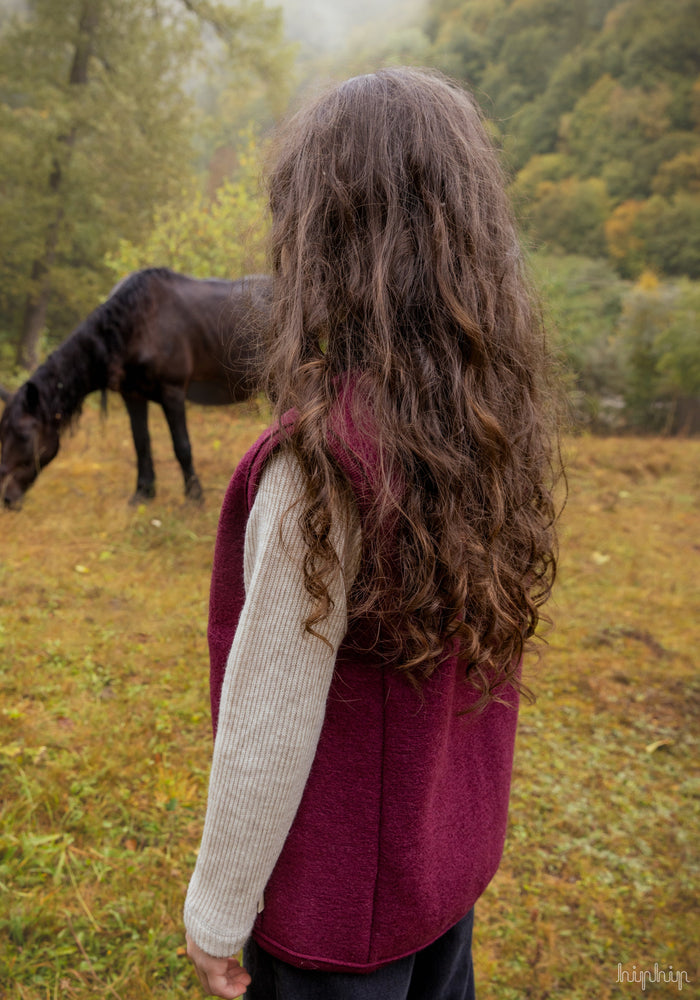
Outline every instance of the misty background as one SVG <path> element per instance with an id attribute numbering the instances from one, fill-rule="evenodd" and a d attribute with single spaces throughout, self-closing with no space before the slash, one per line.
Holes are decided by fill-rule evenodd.
<path id="1" fill-rule="evenodd" d="M 399 29 L 414 26 L 419 30 L 426 5 L 424 0 L 406 0 L 402 3 L 395 0 L 342 0 L 332 3 L 321 0 L 283 0 L 280 6 L 283 12 L 285 32 L 290 39 L 300 44 L 302 54 L 309 57 L 317 56 L 323 53 L 338 53 L 348 49 L 360 39 L 368 39 L 375 32 Z"/>

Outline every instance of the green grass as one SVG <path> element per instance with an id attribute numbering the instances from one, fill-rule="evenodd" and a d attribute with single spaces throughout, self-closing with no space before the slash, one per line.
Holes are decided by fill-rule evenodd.
<path id="1" fill-rule="evenodd" d="M 162 417 L 154 413 L 154 445 L 159 495 L 149 506 L 129 507 L 136 472 L 126 417 L 116 400 L 105 424 L 91 404 L 54 462 L 42 473 L 19 513 L 1 513 L 0 533 L 0 996 L 28 1000 L 103 996 L 128 1000 L 201 996 L 183 951 L 182 902 L 201 832 L 210 749 L 207 683 L 206 618 L 209 575 L 219 507 L 232 467 L 265 424 L 262 415 L 240 410 L 191 410 L 194 458 L 207 495 L 203 507 L 187 504 Z M 567 442 L 570 496 L 562 527 L 561 572 L 552 609 L 556 624 L 539 663 L 531 662 L 527 676 L 539 699 L 522 710 L 508 841 L 502 868 L 478 906 L 475 951 L 479 1000 L 566 997 L 577 999 L 678 994 L 678 986 L 617 984 L 618 962 L 625 969 L 685 969 L 691 981 L 682 994 L 697 992 L 697 852 L 698 772 L 693 743 L 700 709 L 700 688 L 693 662 L 700 637 L 698 594 L 700 441 L 578 439 Z"/>

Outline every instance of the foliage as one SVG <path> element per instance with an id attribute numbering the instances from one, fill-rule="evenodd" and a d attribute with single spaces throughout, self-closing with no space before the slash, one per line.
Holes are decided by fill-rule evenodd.
<path id="1" fill-rule="evenodd" d="M 295 77 L 308 85 L 398 62 L 438 65 L 473 85 L 512 175 L 511 193 L 541 287 L 576 421 L 592 429 L 700 430 L 700 406 L 696 375 L 700 345 L 696 283 L 700 270 L 700 0 L 430 0 L 426 14 L 419 0 L 338 6 L 290 0 L 284 7 L 290 34 L 300 45 Z M 0 258 L 0 374 L 5 384 L 16 384 L 26 373 L 11 370 L 23 309 L 40 284 L 33 267 L 45 256 L 53 223 L 58 237 L 49 272 L 53 291 L 41 352 L 63 337 L 125 273 L 143 266 L 166 265 L 195 275 L 232 277 L 265 269 L 266 206 L 258 185 L 259 139 L 286 104 L 293 78 L 289 46 L 280 38 L 280 14 L 251 0 L 122 0 L 70 0 L 59 9 L 51 0 L 7 0 L 0 15 Z M 100 16 L 85 87 L 70 86 L 72 61 L 81 44 L 81 14 L 94 7 Z M 50 185 L 58 163 L 62 177 L 56 190 Z M 650 271 L 659 279 L 655 292 L 648 287 Z"/>
<path id="2" fill-rule="evenodd" d="M 660 285 L 653 274 L 645 273 L 626 299 L 620 323 L 621 345 L 626 354 L 628 374 L 624 389 L 628 411 L 632 424 L 659 430 L 683 429 L 684 423 L 696 418 L 700 396 L 700 344 L 698 336 L 700 325 L 700 288 L 697 283 L 683 282 L 673 285 Z"/>
<path id="3" fill-rule="evenodd" d="M 258 146 L 249 131 L 239 144 L 238 165 L 234 176 L 219 185 L 213 199 L 206 198 L 195 185 L 175 200 L 156 211 L 153 226 L 147 238 L 138 245 L 122 239 L 117 251 L 107 258 L 107 263 L 120 278 L 131 271 L 148 266 L 166 266 L 197 277 L 237 278 L 245 274 L 264 270 L 265 257 L 264 240 L 265 235 L 266 201 L 259 184 L 259 163 Z"/>
<path id="4" fill-rule="evenodd" d="M 624 418 L 621 407 L 626 375 L 623 359 L 615 337 L 628 285 L 619 279 L 607 262 L 576 256 L 558 256 L 539 254 L 532 257 L 533 270 L 547 310 L 547 318 L 554 347 L 561 362 L 574 418 L 577 424 L 603 431 L 619 428 Z"/>
<path id="5" fill-rule="evenodd" d="M 700 356 L 700 335 L 693 279 L 700 280 L 700 0 L 581 0 L 575 4 L 565 0 L 430 0 L 425 26 L 431 44 L 430 61 L 468 82 L 486 111 L 512 174 L 510 191 L 527 246 L 535 250 L 534 259 L 576 421 L 601 431 L 630 424 L 648 430 L 700 431 L 700 396 L 694 376 Z M 660 278 L 655 301 L 642 304 L 645 293 L 626 285 L 648 272 Z"/>
<path id="6" fill-rule="evenodd" d="M 624 277 L 635 277 L 650 266 L 665 274 L 700 278 L 700 253 L 698 249 L 700 125 L 700 0 L 508 0 L 489 4 L 472 0 L 430 0 L 427 28 L 432 44 L 431 59 L 444 70 L 467 81 L 498 126 L 507 160 L 514 174 L 513 195 L 524 211 L 523 222 L 527 236 L 541 246 L 595 256 L 606 253 Z"/>
<path id="7" fill-rule="evenodd" d="M 533 271 L 546 307 L 546 314 L 554 347 L 561 361 L 576 424 L 605 432 L 626 427 L 667 433 L 700 431 L 700 283 L 686 280 L 661 282 L 653 272 L 644 272 L 635 286 L 619 278 L 607 261 L 539 253 L 531 256 Z"/>
<path id="8" fill-rule="evenodd" d="M 2 27 L 0 38 L 0 135 L 5 153 L 0 164 L 0 327 L 17 338 L 26 302 L 51 291 L 48 325 L 64 330 L 84 315 L 108 290 L 112 276 L 103 261 L 116 248 L 119 238 L 135 244 L 147 238 L 155 208 L 169 203 L 184 186 L 191 187 L 196 158 L 236 135 L 230 119 L 241 116 L 252 89 L 258 104 L 268 92 L 277 107 L 285 92 L 280 79 L 288 58 L 281 41 L 280 12 L 246 0 L 236 5 L 200 0 L 174 0 L 156 5 L 147 0 L 70 0 L 58 5 L 51 0 L 35 0 Z M 207 109 L 189 95 L 205 89 L 215 74 L 219 90 Z M 193 143 L 195 125 L 206 135 L 196 149 Z M 208 114 L 219 116 L 215 129 Z M 232 108 L 234 89 L 239 102 Z"/>
<path id="9" fill-rule="evenodd" d="M 128 507 L 134 462 L 126 414 L 117 398 L 104 425 L 90 401 L 75 432 L 29 493 L 22 512 L 2 516 L 0 612 L 0 993 L 9 1000 L 198 998 L 202 994 L 184 954 L 181 906 L 201 834 L 210 752 L 205 631 L 209 574 L 219 507 L 233 465 L 265 424 L 265 415 L 191 408 L 189 423 L 207 500 L 203 508 L 182 504 L 181 479 L 160 414 L 153 427 L 161 495 L 146 508 Z M 692 596 L 696 582 L 689 554 L 698 537 L 698 442 L 582 437 L 565 443 L 570 495 L 562 526 L 561 566 L 555 597 L 555 626 L 541 660 L 525 667 L 539 700 L 521 711 L 507 849 L 499 872 L 477 907 L 475 958 L 479 996 L 486 1000 L 558 997 L 609 1000 L 618 995 L 617 965 L 682 969 L 697 983 L 697 956 L 689 930 L 696 908 L 698 871 L 694 837 L 697 814 L 698 771 L 692 743 L 700 702 L 693 662 L 700 637 Z"/>
<path id="10" fill-rule="evenodd" d="M 529 236 L 539 245 L 546 245 L 549 249 L 596 258 L 603 256 L 606 248 L 604 224 L 609 210 L 609 199 L 605 183 L 598 178 L 578 179 L 574 175 L 559 181 L 543 181 L 537 185 L 535 197 L 528 207 L 526 216 Z"/>
<path id="11" fill-rule="evenodd" d="M 82 4 L 76 0 L 60 7 L 45 0 L 37 0 L 29 15 L 10 24 L 0 40 L 0 134 L 11 155 L 2 157 L 0 192 L 0 282 L 2 315 L 12 321 L 32 289 L 31 264 L 43 254 L 47 230 L 54 219 L 62 218 L 56 251 L 55 283 L 66 310 L 79 312 L 91 302 L 104 279 L 102 258 L 109 243 L 107 233 L 124 228 L 137 233 L 148 224 L 150 204 L 166 195 L 179 175 L 179 165 L 172 153 L 186 141 L 187 108 L 174 86 L 174 78 L 185 55 L 181 44 L 165 44 L 165 32 L 145 18 L 140 3 L 106 4 L 101 8 L 89 86 L 75 87 L 68 82 L 72 54 L 80 42 Z M 48 182 L 57 164 L 61 175 L 60 189 L 52 190 Z"/>
<path id="12" fill-rule="evenodd" d="M 646 251 L 645 255 L 648 266 L 662 273 L 700 278 L 700 196 L 679 192 L 669 201 L 657 195 L 646 201 L 639 214 L 635 233 L 642 242 Z"/>

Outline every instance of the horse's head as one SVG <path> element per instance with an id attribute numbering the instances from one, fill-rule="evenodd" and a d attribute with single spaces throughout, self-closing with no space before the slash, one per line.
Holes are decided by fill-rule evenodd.
<path id="1" fill-rule="evenodd" d="M 7 401 L 0 423 L 0 502 L 6 507 L 19 507 L 24 495 L 37 477 L 41 469 L 55 457 L 59 447 L 59 433 L 60 417 L 56 418 L 47 414 L 41 404 L 40 393 L 35 383 L 29 380 Z"/>

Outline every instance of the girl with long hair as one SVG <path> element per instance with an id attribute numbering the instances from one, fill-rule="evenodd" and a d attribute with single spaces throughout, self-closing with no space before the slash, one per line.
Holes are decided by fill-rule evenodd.
<path id="1" fill-rule="evenodd" d="M 212 578 L 209 631 L 215 745 L 203 839 L 184 909 L 191 957 L 206 991 L 227 998 L 247 990 L 255 1000 L 370 999 L 466 1000 L 474 995 L 471 955 L 472 908 L 499 866 L 505 833 L 522 662 L 553 584 L 556 562 L 554 489 L 557 449 L 546 346 L 538 305 L 528 282 L 498 160 L 473 100 L 462 88 L 435 72 L 392 68 L 345 81 L 298 112 L 277 134 L 270 171 L 272 319 L 265 359 L 267 392 L 275 407 L 273 425 L 241 460 L 222 507 Z M 243 966 L 233 957 L 245 946 Z"/>

